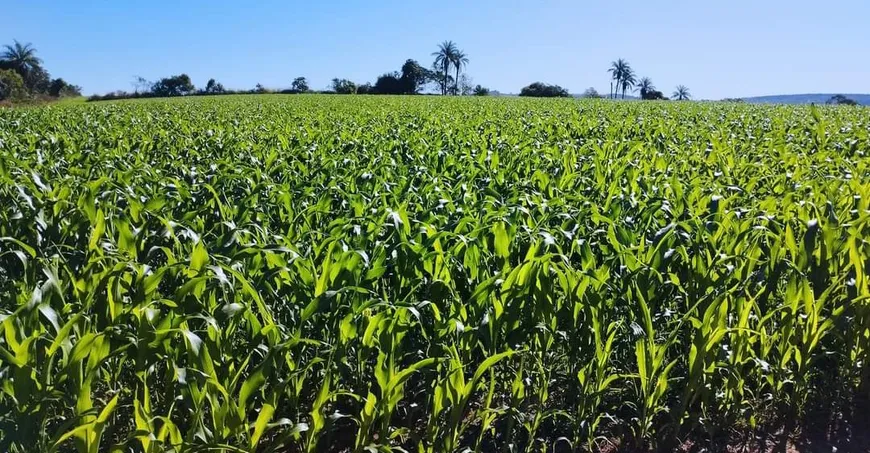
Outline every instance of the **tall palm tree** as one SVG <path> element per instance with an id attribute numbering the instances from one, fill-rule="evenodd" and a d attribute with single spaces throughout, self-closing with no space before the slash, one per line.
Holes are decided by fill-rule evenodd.
<path id="1" fill-rule="evenodd" d="M 612 62 L 608 72 L 611 73 L 612 78 L 615 82 L 615 87 L 616 92 L 612 88 L 610 97 L 613 98 L 618 91 L 623 77 L 625 73 L 625 69 L 629 66 L 627 62 L 621 58 L 616 61 Z"/>
<path id="2" fill-rule="evenodd" d="M 461 92 L 459 90 L 460 72 L 463 66 L 467 66 L 469 60 L 466 54 L 461 50 L 457 49 L 453 56 L 452 63 L 456 69 L 455 88 L 455 93 L 458 94 Z"/>
<path id="3" fill-rule="evenodd" d="M 672 95 L 676 100 L 687 100 L 691 99 L 691 95 L 688 88 L 683 85 L 678 85 Z"/>
<path id="4" fill-rule="evenodd" d="M 655 87 L 652 81 L 648 76 L 641 78 L 636 87 L 636 91 L 639 91 L 642 99 L 646 98 L 647 94 L 655 90 Z"/>
<path id="5" fill-rule="evenodd" d="M 636 77 L 632 69 L 627 66 L 624 73 L 623 73 L 621 85 L 622 89 L 622 99 L 626 98 L 625 97 L 626 90 L 631 89 L 636 83 Z"/>
<path id="6" fill-rule="evenodd" d="M 4 45 L 5 50 L 0 58 L 16 70 L 23 78 L 33 70 L 40 67 L 42 60 L 36 56 L 36 49 L 29 43 L 23 44 L 16 40 L 13 45 Z"/>
<path id="7" fill-rule="evenodd" d="M 443 42 L 439 46 L 438 51 L 431 53 L 435 58 L 435 65 L 441 68 L 444 77 L 442 85 L 442 95 L 446 95 L 448 87 L 447 80 L 450 67 L 454 60 L 456 55 L 459 51 L 456 45 L 453 41 L 448 40 Z"/>

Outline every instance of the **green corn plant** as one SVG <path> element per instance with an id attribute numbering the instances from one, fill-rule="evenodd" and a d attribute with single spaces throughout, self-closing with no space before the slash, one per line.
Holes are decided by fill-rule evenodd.
<path id="1" fill-rule="evenodd" d="M 447 423 L 443 426 L 430 426 L 431 430 L 427 440 L 429 446 L 421 445 L 422 451 L 435 451 L 439 449 L 446 451 L 452 451 L 458 447 L 458 443 L 463 432 L 468 426 L 464 417 L 469 403 L 487 371 L 500 361 L 515 354 L 515 351 L 506 351 L 492 356 L 483 361 L 476 369 L 470 380 L 466 381 L 465 375 L 462 364 L 459 359 L 457 351 L 452 349 L 447 374 L 434 390 L 432 401 L 434 414 L 438 414 L 445 410 L 447 414 Z"/>
<path id="2" fill-rule="evenodd" d="M 580 392 L 576 409 L 573 415 L 574 425 L 573 445 L 579 446 L 584 444 L 590 451 L 594 448 L 598 427 L 604 415 L 601 410 L 604 396 L 611 387 L 620 377 L 612 368 L 611 360 L 615 338 L 619 327 L 618 323 L 613 323 L 607 326 L 602 324 L 597 313 L 598 309 L 594 307 L 589 307 L 592 323 L 592 330 L 594 334 L 594 356 L 578 370 L 576 377 Z"/>
<path id="3" fill-rule="evenodd" d="M 250 95 L 0 109 L 0 451 L 450 451 L 551 451 L 685 445 L 708 447 L 767 432 L 798 433 L 810 407 L 854 414 L 870 395 L 870 198 L 867 121 L 864 109 L 712 103 L 605 103 L 567 99 L 396 98 Z"/>
<path id="4" fill-rule="evenodd" d="M 636 360 L 637 374 L 629 376 L 636 380 L 636 390 L 639 401 L 636 409 L 638 413 L 637 424 L 632 427 L 635 445 L 640 448 L 649 440 L 656 416 L 668 409 L 664 400 L 670 385 L 669 375 L 677 363 L 677 359 L 667 360 L 667 351 L 676 341 L 674 333 L 670 334 L 662 343 L 657 342 L 656 333 L 649 307 L 641 291 L 637 288 L 634 294 L 639 309 L 643 332 L 642 338 L 636 340 L 634 349 Z"/>

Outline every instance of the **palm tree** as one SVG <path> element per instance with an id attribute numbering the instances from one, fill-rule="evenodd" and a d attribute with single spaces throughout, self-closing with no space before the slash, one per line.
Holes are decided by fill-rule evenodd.
<path id="1" fill-rule="evenodd" d="M 688 88 L 683 85 L 678 85 L 672 95 L 676 100 L 687 100 L 691 99 L 691 95 Z"/>
<path id="2" fill-rule="evenodd" d="M 463 66 L 467 66 L 469 60 L 466 54 L 461 50 L 457 49 L 453 56 L 452 63 L 456 69 L 455 88 L 455 93 L 459 95 L 459 90 L 460 72 Z"/>
<path id="3" fill-rule="evenodd" d="M 449 70 L 451 65 L 455 59 L 455 55 L 459 52 L 458 49 L 453 41 L 448 40 L 443 42 L 439 45 L 438 51 L 431 53 L 435 58 L 435 65 L 440 66 L 444 77 L 442 85 L 442 95 L 446 95 L 448 86 L 447 82 Z"/>
<path id="4" fill-rule="evenodd" d="M 630 89 L 636 84 L 636 80 L 635 75 L 632 69 L 627 65 L 622 78 L 622 99 L 626 98 L 625 97 L 626 90 Z"/>
<path id="5" fill-rule="evenodd" d="M 636 89 L 641 94 L 641 98 L 644 99 L 646 98 L 647 94 L 655 90 L 655 87 L 652 81 L 649 77 L 643 77 L 638 83 Z"/>
<path id="6" fill-rule="evenodd" d="M 30 43 L 22 44 L 19 41 L 15 40 L 13 45 L 4 45 L 5 51 L 0 58 L 11 66 L 17 72 L 24 77 L 33 70 L 40 67 L 42 60 L 36 56 L 36 50 Z"/>
<path id="7" fill-rule="evenodd" d="M 621 87 L 623 91 L 623 100 L 625 96 L 625 91 L 633 86 L 636 81 L 634 73 L 629 64 L 626 60 L 621 58 L 616 61 L 612 62 L 608 72 L 610 72 L 615 83 L 615 90 L 611 90 L 611 98 L 615 97 L 619 92 Z"/>
<path id="8" fill-rule="evenodd" d="M 618 92 L 623 77 L 625 73 L 625 69 L 629 66 L 627 62 L 621 58 L 616 61 L 612 62 L 610 69 L 607 70 L 612 74 L 612 78 L 615 82 L 616 92 Z M 610 98 L 613 98 L 615 93 L 611 87 L 611 93 Z"/>

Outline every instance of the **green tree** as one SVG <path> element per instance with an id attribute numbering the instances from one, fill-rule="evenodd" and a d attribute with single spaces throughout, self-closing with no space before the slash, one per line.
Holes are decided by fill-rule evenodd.
<path id="1" fill-rule="evenodd" d="M 649 77 L 642 77 L 638 82 L 634 91 L 638 91 L 640 94 L 642 99 L 647 99 L 647 95 L 653 91 L 655 91 L 655 87 L 652 81 Z"/>
<path id="2" fill-rule="evenodd" d="M 22 78 L 27 89 L 32 92 L 46 91 L 50 82 L 49 75 L 41 66 L 42 60 L 36 56 L 37 50 L 33 47 L 31 43 L 23 44 L 15 39 L 12 45 L 4 45 L 5 50 L 0 57 L 0 69 L 11 69 L 18 73 Z"/>
<path id="3" fill-rule="evenodd" d="M 591 87 L 584 91 L 582 98 L 598 99 L 603 98 L 603 96 L 599 94 L 595 88 Z"/>
<path id="4" fill-rule="evenodd" d="M 9 63 L 16 72 L 23 77 L 28 71 L 41 66 L 42 60 L 36 56 L 37 50 L 33 47 L 31 43 L 23 44 L 16 40 L 13 45 L 4 45 L 5 50 L 0 58 Z"/>
<path id="5" fill-rule="evenodd" d="M 475 96 L 489 96 L 491 91 L 487 88 L 479 84 L 474 87 L 472 94 Z"/>
<path id="6" fill-rule="evenodd" d="M 23 79 L 18 73 L 10 69 L 0 69 L 0 101 L 7 100 L 19 100 L 25 98 L 27 94 Z"/>
<path id="7" fill-rule="evenodd" d="M 450 86 L 448 83 L 450 68 L 459 52 L 458 48 L 454 42 L 449 40 L 441 43 L 437 51 L 431 55 L 435 57 L 434 66 L 440 69 L 443 74 L 439 81 L 441 88 L 442 95 L 447 95 Z"/>
<path id="8" fill-rule="evenodd" d="M 852 106 L 857 105 L 857 102 L 841 94 L 838 94 L 831 97 L 826 103 L 830 105 L 848 105 Z"/>
<path id="9" fill-rule="evenodd" d="M 81 87 L 67 83 L 63 78 L 58 78 L 51 81 L 49 85 L 48 94 L 54 97 L 60 97 L 81 96 Z"/>
<path id="10" fill-rule="evenodd" d="M 180 96 L 189 94 L 195 92 L 195 87 L 187 74 L 181 74 L 179 75 L 173 76 L 161 79 L 154 84 L 151 91 L 158 96 Z"/>
<path id="11" fill-rule="evenodd" d="M 50 74 L 42 67 L 36 67 L 28 73 L 24 80 L 25 80 L 25 84 L 32 93 L 47 93 L 49 89 L 51 81 Z"/>
<path id="12" fill-rule="evenodd" d="M 616 61 L 612 62 L 608 72 L 610 73 L 614 83 L 611 84 L 611 89 L 610 98 L 614 98 L 618 93 L 620 87 L 624 77 L 630 69 L 630 65 L 623 59 L 621 58 Z"/>
<path id="13" fill-rule="evenodd" d="M 134 76 L 134 80 L 133 80 L 132 84 L 134 88 L 134 92 L 138 94 L 140 91 L 145 93 L 150 91 L 154 84 L 143 77 L 139 76 Z"/>
<path id="14" fill-rule="evenodd" d="M 212 78 L 213 79 L 209 79 L 205 88 L 205 93 L 213 94 L 217 93 L 221 93 L 225 92 L 223 85 Z"/>
<path id="15" fill-rule="evenodd" d="M 398 73 L 394 72 L 381 75 L 376 81 L 373 88 L 373 94 L 392 94 L 396 95 L 405 93 L 406 87 Z"/>
<path id="16" fill-rule="evenodd" d="M 309 85 L 305 77 L 298 77 L 293 80 L 291 87 L 294 91 L 299 91 L 297 92 L 304 93 L 310 91 Z"/>
<path id="17" fill-rule="evenodd" d="M 521 89 L 519 96 L 528 97 L 568 97 L 570 96 L 567 89 L 557 85 L 550 85 L 540 82 L 535 82 Z"/>
<path id="18" fill-rule="evenodd" d="M 469 59 L 465 53 L 461 50 L 457 49 L 452 58 L 452 63 L 456 70 L 455 84 L 454 89 L 454 94 L 462 94 L 460 85 L 460 75 L 461 69 L 469 63 Z"/>
<path id="19" fill-rule="evenodd" d="M 610 97 L 612 98 L 619 94 L 619 90 L 622 89 L 622 97 L 624 100 L 626 91 L 633 87 L 636 82 L 635 74 L 627 61 L 621 58 L 616 61 L 612 62 L 611 66 L 608 70 L 613 80 Z"/>
<path id="20" fill-rule="evenodd" d="M 635 75 L 633 71 L 630 67 L 627 67 L 622 77 L 621 83 L 622 93 L 622 99 L 626 98 L 625 97 L 626 91 L 632 88 L 636 83 L 636 79 Z"/>
<path id="21" fill-rule="evenodd" d="M 474 82 L 472 78 L 467 74 L 462 74 L 458 82 L 456 90 L 457 94 L 465 96 L 473 94 L 474 86 Z"/>
<path id="22" fill-rule="evenodd" d="M 428 81 L 430 77 L 429 71 L 420 65 L 416 60 L 409 59 L 401 66 L 401 80 L 403 87 L 403 92 L 406 94 L 417 94 Z"/>
<path id="23" fill-rule="evenodd" d="M 646 93 L 646 95 L 641 99 L 650 100 L 668 100 L 661 91 L 655 90 L 651 90 Z"/>
<path id="24" fill-rule="evenodd" d="M 428 80 L 435 84 L 440 90 L 442 94 L 446 93 L 454 83 L 453 76 L 443 73 L 440 66 L 436 63 L 433 62 L 432 69 L 428 71 L 429 76 Z"/>
<path id="25" fill-rule="evenodd" d="M 691 99 L 691 95 L 688 88 L 683 85 L 678 85 L 672 95 L 672 97 L 679 101 Z"/>
<path id="26" fill-rule="evenodd" d="M 332 88 L 335 93 L 340 94 L 356 94 L 357 90 L 357 85 L 350 81 L 351 80 L 334 78 L 332 81 Z"/>

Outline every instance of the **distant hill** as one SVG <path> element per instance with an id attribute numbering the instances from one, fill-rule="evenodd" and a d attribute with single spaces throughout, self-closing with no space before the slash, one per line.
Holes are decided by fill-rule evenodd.
<path id="1" fill-rule="evenodd" d="M 783 104 L 824 104 L 833 96 L 838 93 L 831 93 L 829 94 L 800 94 L 780 95 L 749 97 L 742 98 L 747 102 L 752 103 Z M 870 94 L 844 94 L 844 96 L 857 102 L 862 105 L 870 105 Z"/>

